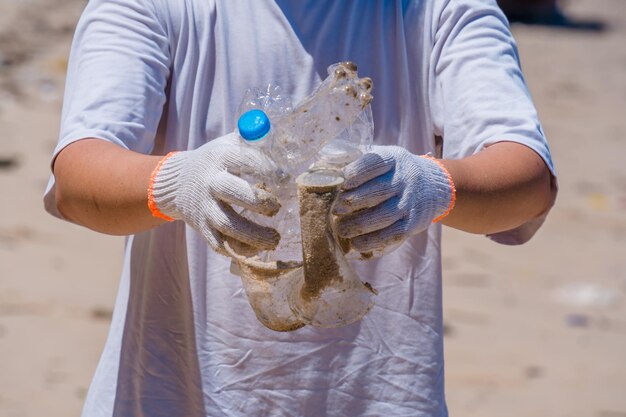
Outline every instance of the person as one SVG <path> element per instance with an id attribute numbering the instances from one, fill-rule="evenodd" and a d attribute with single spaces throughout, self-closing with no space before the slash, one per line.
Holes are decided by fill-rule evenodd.
<path id="1" fill-rule="evenodd" d="M 120 285 L 108 338 L 85 402 L 83 416 L 231 416 L 445 416 L 441 265 L 441 224 L 510 244 L 524 243 L 535 233 L 555 200 L 556 182 L 549 149 L 521 71 L 517 51 L 506 20 L 494 0 L 402 0 L 378 2 L 319 0 L 176 0 L 91 0 L 78 23 L 70 55 L 59 142 L 53 154 L 53 175 L 45 195 L 45 208 L 54 215 L 102 233 L 127 236 Z M 360 277 L 378 290 L 374 307 L 362 320 L 342 328 L 322 329 L 309 326 L 289 333 L 274 332 L 260 325 L 249 305 L 239 279 L 229 273 L 230 258 L 222 255 L 224 240 L 234 240 L 259 251 L 276 245 L 275 231 L 239 217 L 233 205 L 268 214 L 277 209 L 274 195 L 251 186 L 236 175 L 244 170 L 267 174 L 255 155 L 233 144 L 238 105 L 247 88 L 277 84 L 297 103 L 318 85 L 330 64 L 349 60 L 357 63 L 360 75 L 373 78 L 374 145 L 372 151 L 345 169 L 346 185 L 338 199 L 339 231 L 360 251 L 381 251 L 391 242 L 403 242 L 395 251 L 353 264 Z"/>
<path id="2" fill-rule="evenodd" d="M 524 22 L 528 23 L 537 22 L 537 23 L 542 22 L 546 23 L 555 20 L 557 17 L 562 16 L 557 5 L 557 0 L 498 0 L 498 3 L 509 20 L 515 22 Z"/>

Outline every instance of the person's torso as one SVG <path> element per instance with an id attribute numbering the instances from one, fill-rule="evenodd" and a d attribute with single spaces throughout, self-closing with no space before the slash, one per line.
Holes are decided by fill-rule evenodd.
<path id="1" fill-rule="evenodd" d="M 339 329 L 304 328 L 290 333 L 277 333 L 264 328 L 255 318 L 238 278 L 229 273 L 229 260 L 212 252 L 199 235 L 178 221 L 128 239 L 126 260 L 112 331 L 83 415 L 89 415 L 108 401 L 115 416 L 163 415 L 210 416 L 444 416 L 439 226 L 408 240 L 402 247 L 382 259 L 355 265 L 360 275 L 380 291 L 374 308 L 362 321 Z M 414 152 L 433 152 L 435 144 L 427 99 L 431 34 L 430 1 L 342 1 L 320 0 L 292 1 L 178 0 L 169 2 L 162 15 L 167 16 L 172 58 L 168 97 L 155 152 L 195 148 L 234 129 L 238 107 L 247 88 L 277 84 L 297 103 L 325 77 L 328 65 L 349 59 L 358 65 L 359 75 L 373 78 L 375 144 L 398 144 Z M 98 401 L 96 390 L 115 386 L 115 395 Z"/>

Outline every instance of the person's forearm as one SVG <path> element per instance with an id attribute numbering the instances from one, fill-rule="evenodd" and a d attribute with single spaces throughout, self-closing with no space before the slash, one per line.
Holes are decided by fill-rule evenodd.
<path id="1" fill-rule="evenodd" d="M 499 142 L 472 156 L 459 160 L 441 160 L 451 175 L 457 189 L 457 200 L 454 208 L 442 223 L 448 226 L 473 233 L 490 234 L 512 229 L 540 215 L 550 208 L 554 201 L 556 190 L 552 185 L 551 174 L 540 156 L 528 147 L 514 142 Z"/>
<path id="2" fill-rule="evenodd" d="M 67 219 L 94 230 L 104 233 L 118 235 L 126 235 L 146 230 L 163 223 L 164 220 L 153 217 L 147 205 L 147 191 L 151 174 L 162 157 L 140 154 L 100 139 L 85 139 L 70 144 L 59 153 L 53 167 L 56 184 L 56 191 L 55 195 L 59 211 Z"/>

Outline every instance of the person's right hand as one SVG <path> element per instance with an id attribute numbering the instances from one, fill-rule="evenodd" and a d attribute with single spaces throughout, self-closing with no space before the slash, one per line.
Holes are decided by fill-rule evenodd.
<path id="1" fill-rule="evenodd" d="M 280 205 L 276 197 L 267 191 L 250 184 L 239 176 L 243 174 L 258 177 L 260 181 L 269 178 L 276 174 L 276 166 L 257 149 L 241 144 L 237 134 L 233 133 L 209 142 L 195 150 L 172 153 L 163 159 L 152 175 L 149 199 L 153 213 L 159 212 L 171 219 L 182 220 L 201 234 L 212 248 L 225 255 L 224 243 L 226 239 L 232 247 L 237 246 L 251 252 L 274 249 L 281 238 L 276 230 L 255 223 L 237 213 L 230 205 L 235 205 L 266 216 L 272 216 L 278 212 Z"/>

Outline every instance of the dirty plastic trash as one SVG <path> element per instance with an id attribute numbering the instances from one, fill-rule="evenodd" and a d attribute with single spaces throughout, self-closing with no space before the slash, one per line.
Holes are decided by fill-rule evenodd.
<path id="1" fill-rule="evenodd" d="M 303 255 L 303 274 L 299 275 L 289 297 L 290 306 L 299 318 L 306 323 L 318 327 L 335 327 L 351 323 L 363 317 L 372 306 L 371 297 L 375 292 L 369 284 L 362 283 L 343 255 L 330 221 L 331 209 L 340 187 L 345 182 L 339 171 L 321 170 L 301 174 L 296 181 L 298 188 Z"/>
<path id="2" fill-rule="evenodd" d="M 326 144 L 336 138 L 345 141 L 353 136 L 349 135 L 344 137 L 340 136 L 344 130 L 350 127 L 356 121 L 373 99 L 371 94 L 372 82 L 369 78 L 357 79 L 357 67 L 352 63 L 340 63 L 332 65 L 327 69 L 329 75 L 311 95 L 307 97 L 291 112 L 279 117 L 275 124 L 270 150 L 271 158 L 281 166 L 298 170 L 303 163 L 310 162 Z M 352 147 L 352 157 L 354 161 L 362 155 L 358 148 L 358 144 Z"/>
<path id="3" fill-rule="evenodd" d="M 328 76 L 313 93 L 292 109 L 290 101 L 277 86 L 248 90 L 240 107 L 241 117 L 237 126 L 244 146 L 256 146 L 278 166 L 279 172 L 275 178 L 268 178 L 268 183 L 258 185 L 272 190 L 281 202 L 281 209 L 276 216 L 269 218 L 246 212 L 241 213 L 257 222 L 274 228 L 282 235 L 277 249 L 249 257 L 226 243 L 226 248 L 235 263 L 231 269 L 241 277 L 250 303 L 259 321 L 269 328 L 278 331 L 294 330 L 307 324 L 319 327 L 337 327 L 351 323 L 363 317 L 373 305 L 371 297 L 375 292 L 369 285 L 361 282 L 345 257 L 331 225 L 330 210 L 337 192 L 342 183 L 341 168 L 358 158 L 369 149 L 373 135 L 373 120 L 370 107 L 372 82 L 369 78 L 358 78 L 356 64 L 346 62 L 331 65 L 328 70 Z"/>
<path id="4" fill-rule="evenodd" d="M 272 227 L 279 231 L 281 238 L 279 245 L 274 251 L 261 253 L 261 259 L 267 261 L 274 259 L 278 253 L 285 259 L 300 259 L 299 232 L 297 217 L 298 210 L 296 198 L 296 190 L 290 175 L 285 168 L 280 168 L 273 178 L 266 178 L 266 182 L 259 184 L 254 184 L 258 187 L 270 189 L 277 197 L 281 203 L 281 210 L 274 217 L 270 218 L 245 210 L 241 214 L 260 224 Z M 237 126 L 240 136 L 246 146 L 253 146 L 268 156 L 272 140 L 270 117 L 262 110 L 258 109 L 246 110 L 240 117 Z M 250 182 L 254 181 L 252 176 L 242 176 Z M 275 87 L 271 90 L 275 92 L 279 89 Z"/>
<path id="5" fill-rule="evenodd" d="M 291 331 L 302 327 L 306 324 L 297 316 L 293 312 L 288 301 L 288 297 L 291 291 L 292 282 L 296 281 L 296 276 L 302 273 L 302 263 L 295 261 L 288 262 L 274 261 L 266 262 L 235 253 L 227 242 L 226 248 L 237 263 L 238 273 L 241 278 L 250 304 L 260 322 L 267 327 L 276 331 Z"/>

